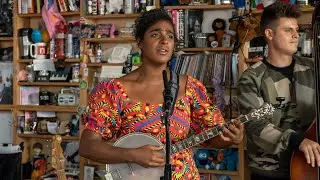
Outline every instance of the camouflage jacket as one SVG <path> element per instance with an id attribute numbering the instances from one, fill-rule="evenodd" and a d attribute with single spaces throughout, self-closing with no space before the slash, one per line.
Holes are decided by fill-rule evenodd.
<path id="1" fill-rule="evenodd" d="M 291 148 L 289 148 L 289 139 L 293 132 L 305 132 L 315 117 L 315 93 L 314 70 L 313 60 L 296 56 L 293 56 L 295 63 L 293 70 L 293 80 L 292 82 L 280 72 L 267 66 L 263 61 L 258 62 L 246 70 L 240 78 L 238 86 L 238 100 L 240 108 L 240 112 L 244 114 L 248 113 L 251 109 L 259 108 L 265 102 L 273 104 L 279 104 L 275 97 L 285 97 L 285 101 L 281 103 L 286 107 L 276 110 L 272 118 L 256 121 L 250 121 L 245 124 L 247 139 L 247 150 L 249 158 L 249 166 L 251 166 L 253 171 L 264 172 L 268 174 L 288 176 L 289 170 L 289 166 L 291 154 Z"/>

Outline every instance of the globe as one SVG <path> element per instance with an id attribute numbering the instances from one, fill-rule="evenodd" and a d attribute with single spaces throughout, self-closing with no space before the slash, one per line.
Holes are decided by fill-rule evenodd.
<path id="1" fill-rule="evenodd" d="M 34 43 L 37 43 L 42 41 L 42 36 L 41 32 L 37 29 L 33 29 L 33 31 L 31 35 L 31 38 Z"/>

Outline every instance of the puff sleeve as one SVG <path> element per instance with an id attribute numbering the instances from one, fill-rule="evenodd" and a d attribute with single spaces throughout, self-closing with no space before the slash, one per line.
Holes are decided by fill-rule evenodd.
<path id="1" fill-rule="evenodd" d="M 104 139 L 109 140 L 115 137 L 119 130 L 121 126 L 121 119 L 119 115 L 121 111 L 120 97 L 118 95 L 116 86 L 112 80 L 108 82 L 102 82 L 95 87 L 91 92 L 88 99 L 88 107 L 87 111 L 84 116 L 85 128 L 86 129 L 93 131 L 101 135 Z"/>
<path id="2" fill-rule="evenodd" d="M 195 79 L 191 77 L 188 77 L 187 88 L 187 96 L 188 94 L 190 100 L 191 114 L 191 128 L 198 134 L 203 132 L 214 127 L 216 125 L 220 125 L 225 123 L 225 121 L 220 111 L 216 105 L 214 105 L 207 95 L 207 93 L 206 89 L 202 83 L 198 80 Z"/>

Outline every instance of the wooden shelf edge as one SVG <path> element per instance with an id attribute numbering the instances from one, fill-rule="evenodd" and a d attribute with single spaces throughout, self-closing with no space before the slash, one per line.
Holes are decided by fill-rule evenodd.
<path id="1" fill-rule="evenodd" d="M 314 11 L 314 7 L 310 7 L 306 8 L 300 8 L 303 13 L 310 13 Z M 262 14 L 263 10 L 258 10 L 254 9 L 253 11 L 252 9 L 252 14 L 256 14 L 257 15 Z"/>
<path id="2" fill-rule="evenodd" d="M 15 105 L 5 104 L 0 104 L 0 111 L 9 111 L 13 110 L 14 106 Z"/>
<path id="3" fill-rule="evenodd" d="M 116 37 L 114 38 L 82 38 L 81 40 L 88 42 L 99 42 L 114 43 L 116 42 L 121 43 L 119 42 L 128 43 L 133 43 L 137 41 L 132 37 Z"/>
<path id="4" fill-rule="evenodd" d="M 16 105 L 16 109 L 22 111 L 45 111 L 66 112 L 72 112 L 76 113 L 78 108 L 77 106 L 63 106 L 45 105 Z"/>
<path id="5" fill-rule="evenodd" d="M 13 37 L 0 37 L 0 41 L 13 41 Z"/>
<path id="6" fill-rule="evenodd" d="M 63 60 L 61 60 L 62 62 L 71 63 L 79 63 L 80 61 L 80 59 L 76 58 L 67 58 Z M 20 63 L 32 63 L 34 59 L 18 59 L 17 62 Z M 52 61 L 57 62 L 59 61 L 55 59 L 55 60 Z"/>
<path id="7" fill-rule="evenodd" d="M 18 137 L 23 138 L 30 138 L 45 139 L 53 139 L 51 138 L 55 135 L 48 134 L 44 135 L 38 134 L 18 134 Z M 62 139 L 65 140 L 79 140 L 79 136 L 65 136 L 61 135 Z"/>
<path id="8" fill-rule="evenodd" d="M 62 82 L 18 82 L 18 85 L 21 86 L 79 86 L 79 83 Z"/>
<path id="9" fill-rule="evenodd" d="M 90 67 L 94 67 L 109 66 L 122 66 L 125 64 L 121 63 L 88 63 L 87 66 Z M 141 66 L 141 64 L 134 64 L 136 65 L 132 65 L 135 66 Z"/>
<path id="10" fill-rule="evenodd" d="M 194 147 L 194 148 L 205 149 L 216 149 L 211 147 L 205 146 L 197 145 L 195 146 Z M 239 148 L 239 145 L 232 145 L 228 147 L 226 147 L 226 149 L 229 148 Z"/>
<path id="11" fill-rule="evenodd" d="M 201 9 L 216 10 L 233 9 L 234 9 L 234 5 L 230 4 L 226 5 L 190 5 L 174 6 L 164 6 L 165 9 Z"/>
<path id="12" fill-rule="evenodd" d="M 232 51 L 232 48 L 226 48 L 222 47 L 212 48 L 208 47 L 206 48 L 182 48 L 181 51 L 190 52 L 194 52 L 209 51 L 228 51 L 228 52 Z"/>
<path id="13" fill-rule="evenodd" d="M 199 169 L 199 173 L 206 173 L 221 174 L 235 176 L 239 175 L 239 172 L 237 171 L 232 171 L 218 170 L 213 170 Z"/>
<path id="14" fill-rule="evenodd" d="M 18 17 L 42 17 L 42 13 L 35 13 L 33 14 L 18 14 Z M 64 12 L 60 13 L 62 16 L 75 16 L 80 15 L 80 12 Z"/>
<path id="15" fill-rule="evenodd" d="M 84 18 L 91 19 L 98 19 L 113 18 L 135 18 L 139 16 L 140 14 L 138 13 L 134 13 L 136 14 L 114 14 L 98 15 L 85 15 Z"/>

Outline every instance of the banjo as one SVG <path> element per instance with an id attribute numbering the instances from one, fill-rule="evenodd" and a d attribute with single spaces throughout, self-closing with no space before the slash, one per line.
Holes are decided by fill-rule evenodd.
<path id="1" fill-rule="evenodd" d="M 133 163 L 121 163 L 117 164 L 106 164 L 106 170 L 107 174 L 105 176 L 107 180 L 140 180 L 144 179 L 153 180 L 159 180 L 164 174 L 164 167 L 149 168 L 145 168 L 137 164 Z M 137 133 L 131 133 L 121 137 L 112 145 L 116 147 L 127 148 L 137 148 L 146 145 L 153 145 L 157 146 L 164 145 L 157 139 L 150 134 L 135 132 Z M 222 128 L 221 126 L 217 126 L 204 132 L 190 137 L 181 141 L 171 145 L 171 149 L 170 155 L 174 154 L 199 144 L 216 136 L 219 135 Z M 266 103 L 259 108 L 252 111 L 246 115 L 242 115 L 235 119 L 245 123 L 249 121 L 259 120 L 272 117 L 275 109 L 271 104 Z M 225 125 L 228 128 L 231 122 L 227 122 Z M 163 148 L 163 154 L 165 151 Z"/>

